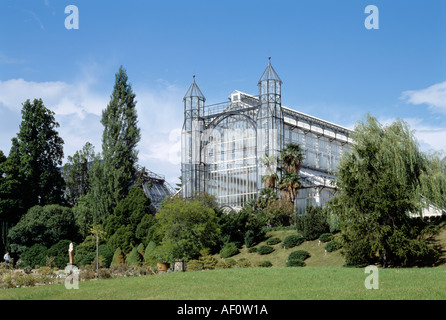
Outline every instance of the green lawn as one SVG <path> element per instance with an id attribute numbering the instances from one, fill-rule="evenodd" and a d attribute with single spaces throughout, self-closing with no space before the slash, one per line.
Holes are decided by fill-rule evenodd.
<path id="1" fill-rule="evenodd" d="M 134 300 L 138 299 L 189 300 L 263 300 L 326 299 L 349 299 L 362 300 L 367 299 L 396 299 L 400 300 L 409 299 L 446 299 L 446 268 L 379 269 L 379 290 L 367 290 L 363 284 L 367 276 L 361 268 L 325 267 L 281 268 L 246 268 L 161 274 L 148 276 L 81 282 L 78 290 L 67 290 L 64 285 L 51 285 L 27 288 L 0 290 L 0 299 L 55 299 L 59 300 L 72 299 L 92 300 L 105 299 Z"/>
<path id="2" fill-rule="evenodd" d="M 0 300 L 12 299 L 67 300 L 72 299 L 83 300 L 114 299 L 125 300 L 148 299 L 177 300 L 261 300 L 332 299 L 370 300 L 375 299 L 401 300 L 410 299 L 446 300 L 446 262 L 435 268 L 419 268 L 379 269 L 379 290 L 367 290 L 364 285 L 367 275 L 362 268 L 343 268 L 344 260 L 339 251 L 325 254 L 323 243 L 319 246 L 317 241 L 307 241 L 295 248 L 283 249 L 280 244 L 274 245 L 275 251 L 267 255 L 251 253 L 244 247 L 238 255 L 231 257 L 237 260 L 244 258 L 249 260 L 254 264 L 259 261 L 268 260 L 274 265 L 270 268 L 241 268 L 161 274 L 138 277 L 132 277 L 80 282 L 78 290 L 67 290 L 63 284 L 0 290 Z M 312 255 L 306 261 L 306 267 L 290 268 L 285 267 L 286 258 L 293 250 L 307 250 Z M 437 238 L 437 244 L 443 248 L 443 261 L 446 261 L 446 227 Z M 294 230 L 271 231 L 268 236 L 283 239 L 290 234 L 296 234 Z M 261 242 L 258 246 L 266 244 Z"/>

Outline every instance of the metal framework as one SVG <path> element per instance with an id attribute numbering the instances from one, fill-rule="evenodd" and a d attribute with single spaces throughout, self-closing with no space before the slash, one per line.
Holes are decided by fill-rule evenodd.
<path id="1" fill-rule="evenodd" d="M 229 101 L 206 106 L 204 96 L 194 80 L 184 98 L 184 121 L 182 133 L 182 191 L 184 197 L 192 197 L 195 192 L 204 191 L 214 195 L 221 206 L 239 209 L 250 199 L 255 198 L 263 187 L 261 179 L 266 169 L 259 160 L 266 155 L 278 156 L 284 145 L 291 142 L 300 144 L 304 152 L 305 158 L 300 174 L 303 187 L 299 192 L 296 201 L 296 205 L 299 211 L 303 211 L 308 204 L 323 205 L 333 196 L 334 174 L 344 151 L 349 148 L 351 130 L 296 111 L 281 105 L 281 91 L 282 81 L 272 66 L 270 60 L 258 83 L 259 95 L 255 96 L 238 91 L 231 93 Z"/>
<path id="2" fill-rule="evenodd" d="M 151 171 L 146 169 L 144 178 L 143 189 L 146 196 L 151 198 L 152 205 L 158 210 L 162 201 L 168 196 L 175 194 L 175 189 L 166 181 L 164 176 L 155 173 Z"/>

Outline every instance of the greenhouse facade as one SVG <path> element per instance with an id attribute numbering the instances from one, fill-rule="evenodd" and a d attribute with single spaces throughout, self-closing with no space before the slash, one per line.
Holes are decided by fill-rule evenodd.
<path id="1" fill-rule="evenodd" d="M 182 195 L 188 198 L 199 192 L 206 192 L 215 196 L 220 205 L 238 210 L 249 200 L 257 197 L 264 186 L 261 177 L 274 171 L 281 175 L 278 167 L 267 167 L 260 161 L 266 155 L 278 157 L 284 146 L 291 142 L 300 144 L 305 157 L 300 171 L 301 187 L 298 192 L 295 204 L 299 212 L 303 211 L 307 205 L 324 205 L 334 194 L 335 174 L 343 152 L 348 149 L 351 142 L 351 130 L 311 116 L 281 105 L 281 93 L 282 81 L 269 61 L 268 65 L 258 83 L 259 94 L 254 96 L 236 90 L 230 94 L 228 101 L 211 105 L 205 105 L 205 97 L 194 80 L 184 98 L 184 121 L 182 131 L 181 168 L 182 174 Z"/>

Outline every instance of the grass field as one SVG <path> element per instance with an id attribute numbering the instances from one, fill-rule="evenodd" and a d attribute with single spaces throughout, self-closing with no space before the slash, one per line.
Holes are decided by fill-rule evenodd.
<path id="1" fill-rule="evenodd" d="M 259 300 L 332 299 L 351 299 L 358 300 L 381 299 L 396 300 L 415 299 L 442 300 L 446 299 L 446 267 L 414 269 L 379 269 L 379 290 L 366 290 L 364 283 L 368 275 L 364 273 L 364 269 L 336 267 L 306 267 L 302 268 L 244 268 L 159 274 L 148 276 L 80 282 L 78 290 L 67 290 L 63 284 L 4 290 L 0 290 L 0 299 L 17 299 L 64 300 L 68 299 L 79 300 L 134 300 L 139 299 L 186 300 Z"/>
<path id="2" fill-rule="evenodd" d="M 31 299 L 48 300 L 141 300 L 145 299 L 178 300 L 277 300 L 317 299 L 330 300 L 336 299 L 371 300 L 379 299 L 394 300 L 446 300 L 446 264 L 433 268 L 423 268 L 379 269 L 379 290 L 367 290 L 364 285 L 367 275 L 362 268 L 343 268 L 344 260 L 339 252 L 325 254 L 323 243 L 319 246 L 317 241 L 307 241 L 297 247 L 285 250 L 280 244 L 274 245 L 275 251 L 267 255 L 251 253 L 244 247 L 240 253 L 232 257 L 236 260 L 243 258 L 250 260 L 253 264 L 262 260 L 270 260 L 274 267 L 266 268 L 240 268 L 161 274 L 145 276 L 86 281 L 80 282 L 78 290 L 67 290 L 63 284 L 0 290 L 0 300 L 14 299 L 19 300 Z M 285 267 L 285 262 L 290 252 L 296 250 L 307 250 L 312 255 L 306 261 L 306 267 L 292 268 Z M 283 239 L 289 234 L 296 234 L 293 230 L 272 231 L 269 236 Z M 444 228 L 438 237 L 437 243 L 446 249 L 446 228 Z M 446 261 L 446 250 L 443 250 L 443 261 Z M 266 244 L 261 242 L 258 246 Z"/>

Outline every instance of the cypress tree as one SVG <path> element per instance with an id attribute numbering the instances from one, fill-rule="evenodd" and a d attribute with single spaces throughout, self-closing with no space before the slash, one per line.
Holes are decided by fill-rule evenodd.
<path id="1" fill-rule="evenodd" d="M 103 210 L 106 215 L 113 213 L 114 208 L 118 202 L 126 197 L 130 188 L 135 182 L 137 173 L 136 166 L 138 158 L 138 151 L 136 147 L 140 140 L 140 130 L 137 126 L 136 96 L 133 92 L 132 88 L 128 81 L 126 70 L 121 66 L 115 77 L 115 83 L 110 102 L 105 110 L 103 110 L 101 122 L 104 127 L 102 141 L 102 154 L 103 160 L 100 164 L 101 168 L 97 168 L 97 178 L 90 183 L 102 184 L 102 186 L 93 186 L 93 188 L 99 188 L 105 190 L 100 195 L 102 203 L 106 206 Z"/>

